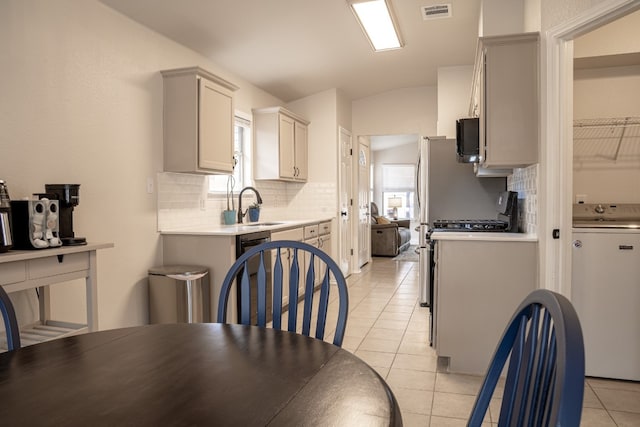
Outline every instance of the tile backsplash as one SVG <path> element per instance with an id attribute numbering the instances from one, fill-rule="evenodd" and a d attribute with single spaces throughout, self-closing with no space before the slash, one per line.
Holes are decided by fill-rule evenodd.
<path id="1" fill-rule="evenodd" d="M 158 231 L 198 227 L 209 227 L 223 224 L 222 213 L 227 207 L 226 197 L 222 195 L 208 195 L 208 176 L 164 172 L 158 174 Z M 325 218 L 334 217 L 336 213 L 337 187 L 335 183 L 292 183 L 276 181 L 257 181 L 253 186 L 259 191 L 263 200 L 260 219 L 269 221 Z M 248 191 L 243 194 L 243 211 L 256 199 L 253 192 Z M 237 210 L 238 204 L 238 195 L 241 189 L 237 187 L 234 191 L 234 202 Z"/>
<path id="2" fill-rule="evenodd" d="M 537 204 L 538 172 L 539 168 L 538 164 L 524 168 L 520 168 L 514 169 L 514 173 L 507 178 L 507 189 L 510 191 L 516 191 L 520 200 L 519 208 L 520 212 L 520 225 L 524 233 L 537 234 L 537 213 L 538 209 Z"/>

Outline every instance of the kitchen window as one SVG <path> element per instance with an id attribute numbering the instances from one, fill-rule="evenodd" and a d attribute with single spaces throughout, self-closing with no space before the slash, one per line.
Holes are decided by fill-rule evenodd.
<path id="1" fill-rule="evenodd" d="M 232 182 L 234 193 L 240 191 L 250 180 L 249 172 L 251 171 L 251 155 L 250 151 L 251 143 L 251 121 L 236 115 L 234 127 L 234 155 L 235 163 Z M 229 182 L 230 175 L 211 175 L 209 178 L 209 187 L 208 192 L 213 195 L 226 195 Z"/>

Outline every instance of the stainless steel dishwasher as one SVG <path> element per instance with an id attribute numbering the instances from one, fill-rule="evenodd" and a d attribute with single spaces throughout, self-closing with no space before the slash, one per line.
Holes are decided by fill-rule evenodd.
<path id="1" fill-rule="evenodd" d="M 270 231 L 260 231 L 238 235 L 236 238 L 236 259 L 253 247 L 271 240 L 271 235 Z M 250 261 L 248 264 L 250 279 L 251 320 L 252 325 L 257 323 L 257 273 L 259 261 L 257 258 Z M 271 262 L 270 258 L 271 252 L 268 250 L 265 254 L 265 263 L 267 270 L 267 286 L 266 290 L 267 302 L 267 322 L 271 321 L 272 294 L 271 271 Z M 237 305 L 238 321 L 240 320 L 240 311 L 241 291 L 240 286 L 236 283 L 238 307 Z M 242 273 L 242 269 L 238 276 L 239 278 Z"/>

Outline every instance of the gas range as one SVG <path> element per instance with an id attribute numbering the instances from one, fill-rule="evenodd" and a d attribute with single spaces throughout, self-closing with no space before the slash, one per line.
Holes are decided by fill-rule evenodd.
<path id="1" fill-rule="evenodd" d="M 496 220 L 438 220 L 433 222 L 434 229 L 448 231 L 485 231 L 489 232 L 494 231 L 504 231 L 509 228 L 508 222 L 495 219 Z"/>
<path id="2" fill-rule="evenodd" d="M 497 215 L 497 219 L 457 219 L 451 220 L 441 219 L 433 221 L 433 226 L 434 230 L 443 231 L 483 232 L 518 232 L 518 201 L 516 192 L 506 191 L 499 194 L 496 205 Z"/>
<path id="3" fill-rule="evenodd" d="M 640 204 L 573 204 L 573 228 L 611 228 L 634 229 L 640 229 Z"/>

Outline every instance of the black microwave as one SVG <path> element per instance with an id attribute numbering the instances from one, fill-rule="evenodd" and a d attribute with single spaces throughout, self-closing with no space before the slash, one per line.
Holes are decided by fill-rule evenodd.
<path id="1" fill-rule="evenodd" d="M 456 149 L 458 162 L 465 163 L 479 163 L 479 118 L 463 118 L 456 121 Z"/>

